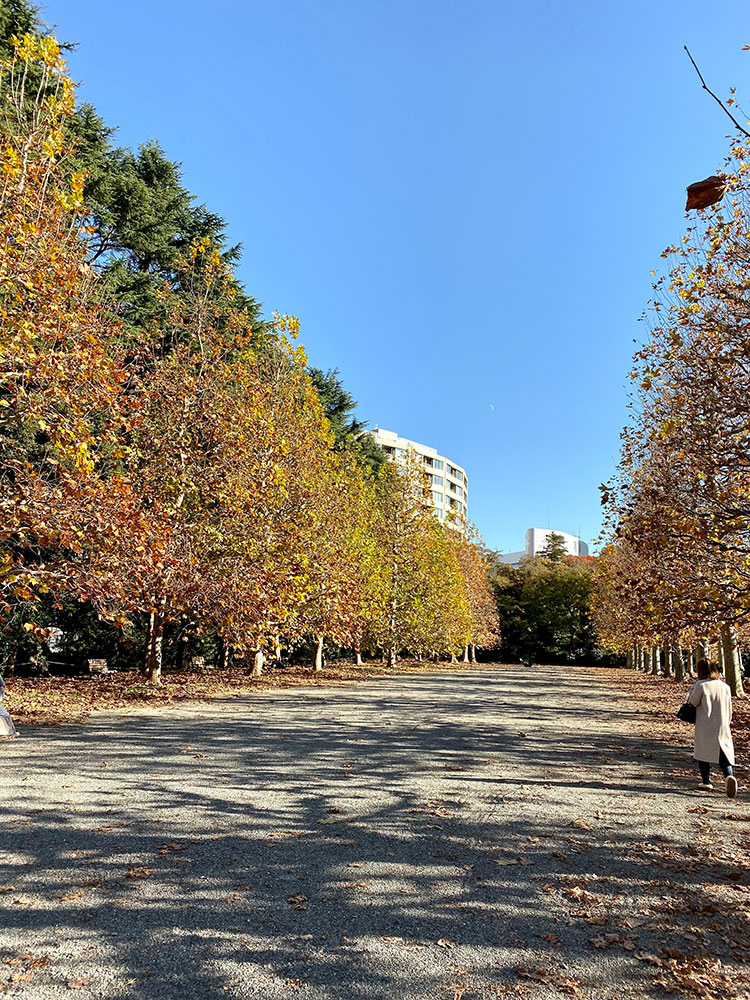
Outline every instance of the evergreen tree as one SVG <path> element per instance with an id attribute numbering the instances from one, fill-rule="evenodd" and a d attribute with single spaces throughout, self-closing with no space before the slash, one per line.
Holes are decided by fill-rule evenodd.
<path id="1" fill-rule="evenodd" d="M 380 447 L 366 431 L 367 423 L 357 418 L 354 412 L 358 403 L 343 385 L 338 369 L 332 369 L 325 372 L 318 368 L 312 367 L 308 372 L 318 395 L 334 436 L 336 450 L 348 449 L 355 452 L 361 463 L 375 472 L 379 469 L 386 456 Z"/>

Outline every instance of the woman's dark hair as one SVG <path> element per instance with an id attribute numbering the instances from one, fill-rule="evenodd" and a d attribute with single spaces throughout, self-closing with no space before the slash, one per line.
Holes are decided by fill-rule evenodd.
<path id="1" fill-rule="evenodd" d="M 708 679 L 716 679 L 720 677 L 720 672 L 718 666 L 707 658 L 698 660 L 696 666 L 697 676 L 699 680 Z"/>

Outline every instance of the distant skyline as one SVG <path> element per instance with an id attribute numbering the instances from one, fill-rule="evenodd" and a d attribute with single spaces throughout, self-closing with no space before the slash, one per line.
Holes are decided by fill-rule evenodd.
<path id="1" fill-rule="evenodd" d="M 125 146 L 157 138 L 171 159 L 182 162 L 185 184 L 199 200 L 227 219 L 230 239 L 245 244 L 238 275 L 269 315 L 275 311 L 297 314 L 312 365 L 338 369 L 362 419 L 448 453 L 466 469 L 471 489 L 470 513 L 489 546 L 508 552 L 520 548 L 527 528 L 552 526 L 591 541 L 600 529 L 598 485 L 613 473 L 626 404 L 627 372 L 661 250 L 684 231 L 684 187 L 722 167 L 729 122 L 703 90 L 682 48 L 687 43 L 711 87 L 723 98 L 736 85 L 740 104 L 750 105 L 747 5 L 731 1 L 709 12 L 698 2 L 608 4 L 540 2 L 529 6 L 478 0 L 288 0 L 282 3 L 130 0 L 127 8 L 86 0 L 57 0 L 41 11 L 62 39 L 80 43 L 68 59 L 82 99 L 91 101 Z"/>

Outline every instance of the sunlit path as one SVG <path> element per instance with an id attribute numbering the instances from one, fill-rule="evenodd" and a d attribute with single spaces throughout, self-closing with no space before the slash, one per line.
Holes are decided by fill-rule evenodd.
<path id="1" fill-rule="evenodd" d="M 658 997 L 660 949 L 709 954 L 742 971 L 748 944 L 741 942 L 737 907 L 747 904 L 748 874 L 736 861 L 749 812 L 746 799 L 699 798 L 683 769 L 688 754 L 645 742 L 625 698 L 597 671 L 509 667 L 483 672 L 396 677 L 354 686 L 272 692 L 210 706 L 96 715 L 83 727 L 25 730 L 21 740 L 2 746 L 4 780 L 0 853 L 0 981 L 18 998 L 66 996 L 70 982 L 86 996 L 176 1000 L 236 997 L 397 998 L 559 996 L 561 991 L 593 998 Z M 710 931 L 721 920 L 728 933 Z"/>

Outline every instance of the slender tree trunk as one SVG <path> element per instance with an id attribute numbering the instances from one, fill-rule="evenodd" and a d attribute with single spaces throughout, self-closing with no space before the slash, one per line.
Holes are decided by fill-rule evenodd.
<path id="1" fill-rule="evenodd" d="M 687 669 L 688 677 L 692 677 L 694 673 L 695 661 L 694 651 L 691 649 L 688 654 L 688 660 Z"/>
<path id="2" fill-rule="evenodd" d="M 396 667 L 396 653 L 394 645 L 390 645 L 385 652 L 385 657 L 384 661 L 388 667 Z"/>
<path id="3" fill-rule="evenodd" d="M 476 657 L 476 646 L 472 643 L 470 646 L 470 662 L 474 664 L 477 662 Z"/>
<path id="4" fill-rule="evenodd" d="M 180 640 L 179 648 L 178 667 L 180 671 L 184 671 L 187 667 L 189 662 L 189 642 L 187 638 L 183 636 Z"/>
<path id="5" fill-rule="evenodd" d="M 626 669 L 632 669 L 633 665 L 634 657 L 634 651 L 632 647 L 627 650 L 626 659 Z"/>
<path id="6" fill-rule="evenodd" d="M 467 643 L 464 647 L 463 656 L 463 660 L 461 661 L 466 663 L 470 662 L 469 657 L 469 646 Z"/>
<path id="7" fill-rule="evenodd" d="M 161 681 L 163 638 L 163 620 L 157 613 L 150 613 L 143 670 L 150 684 L 159 685 Z"/>
<path id="8" fill-rule="evenodd" d="M 280 664 L 282 657 L 282 650 L 281 645 L 280 638 L 277 634 L 274 638 L 274 660 L 276 664 Z"/>
<path id="9" fill-rule="evenodd" d="M 227 669 L 230 667 L 232 654 L 231 647 L 226 641 L 222 640 L 221 659 L 221 665 L 222 669 Z"/>
<path id="10" fill-rule="evenodd" d="M 667 677 L 674 677 L 674 648 L 670 642 L 665 648 L 664 653 L 664 667 L 663 674 Z"/>
<path id="11" fill-rule="evenodd" d="M 720 633 L 717 645 L 717 661 L 723 675 L 726 673 L 725 655 L 725 627 L 723 624 L 720 628 Z"/>
<path id="12" fill-rule="evenodd" d="M 707 639 L 704 638 L 699 641 L 698 645 L 697 654 L 697 659 L 709 659 L 710 647 Z"/>
<path id="13" fill-rule="evenodd" d="M 685 668 L 683 651 L 681 645 L 676 645 L 675 650 L 674 675 L 677 682 L 683 682 L 685 678 Z"/>
<path id="14" fill-rule="evenodd" d="M 724 660 L 725 678 L 734 696 L 742 696 L 744 693 L 742 685 L 742 673 L 741 660 L 736 627 L 732 625 L 723 625 L 721 630 L 722 646 L 724 654 Z"/>
<path id="15" fill-rule="evenodd" d="M 451 658 L 450 663 L 453 664 L 459 663 L 455 655 L 455 651 L 451 651 Z"/>
<path id="16" fill-rule="evenodd" d="M 659 647 L 651 647 L 651 667 L 650 672 L 652 676 L 659 676 L 660 670 L 660 651 Z"/>
<path id="17" fill-rule="evenodd" d="M 323 656 L 324 636 L 320 635 L 316 641 L 313 665 L 316 672 L 322 671 L 323 667 Z"/>
<path id="18" fill-rule="evenodd" d="M 433 653 L 432 658 L 432 662 L 437 663 L 439 662 L 439 654 L 437 653 Z"/>
<path id="19" fill-rule="evenodd" d="M 264 663 L 264 654 L 262 648 L 259 646 L 254 653 L 253 659 L 252 676 L 260 677 L 262 675 Z"/>
<path id="20" fill-rule="evenodd" d="M 355 658 L 355 666 L 362 666 L 363 664 L 361 649 L 359 642 L 357 641 L 354 646 Z"/>

